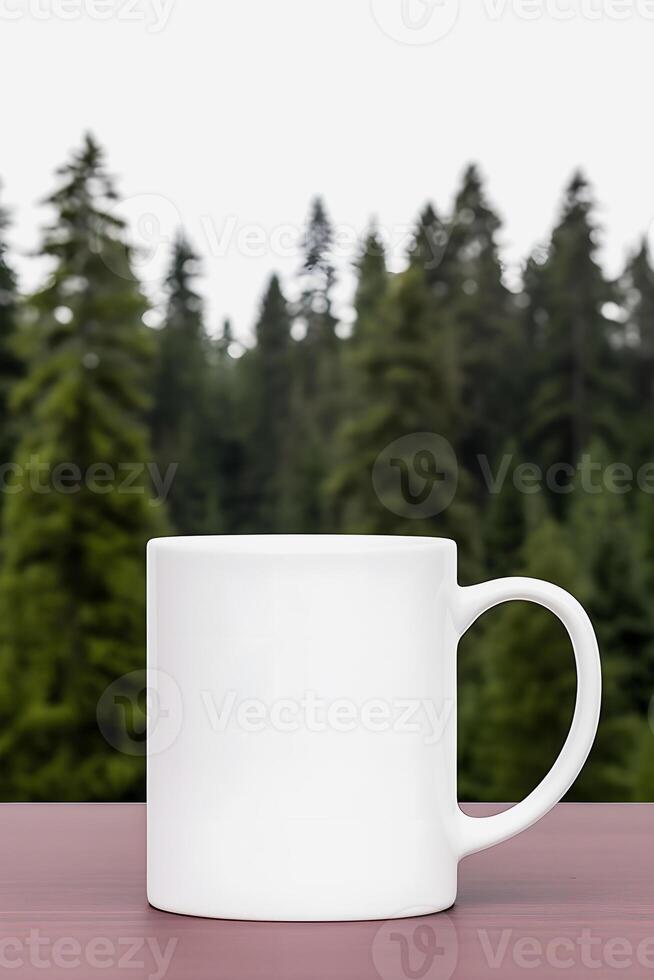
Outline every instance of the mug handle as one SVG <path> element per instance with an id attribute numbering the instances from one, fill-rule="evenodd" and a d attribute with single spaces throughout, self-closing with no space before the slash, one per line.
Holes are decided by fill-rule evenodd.
<path id="1" fill-rule="evenodd" d="M 550 610 L 561 620 L 571 638 L 577 671 L 577 689 L 574 713 L 569 733 L 561 751 L 549 773 L 529 795 L 510 809 L 493 816 L 478 818 L 465 815 L 457 805 L 458 830 L 460 857 L 484 849 L 507 839 L 526 829 L 543 816 L 563 797 L 579 773 L 589 753 L 597 730 L 601 699 L 601 668 L 597 640 L 588 615 L 578 601 L 562 588 L 542 580 L 525 577 L 507 577 L 467 587 L 457 587 L 458 602 L 455 607 L 455 624 L 461 637 L 483 612 L 505 601 L 522 600 L 534 602 Z"/>

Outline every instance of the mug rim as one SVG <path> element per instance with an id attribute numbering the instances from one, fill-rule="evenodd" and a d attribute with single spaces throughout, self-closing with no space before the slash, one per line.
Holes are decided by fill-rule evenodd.
<path id="1" fill-rule="evenodd" d="M 420 535 L 348 534 L 270 534 L 183 535 L 154 537 L 147 542 L 147 552 L 156 549 L 197 551 L 201 552 L 212 551 L 219 554 L 266 555 L 355 555 L 381 553 L 450 551 L 456 554 L 456 542 L 451 538 Z"/>

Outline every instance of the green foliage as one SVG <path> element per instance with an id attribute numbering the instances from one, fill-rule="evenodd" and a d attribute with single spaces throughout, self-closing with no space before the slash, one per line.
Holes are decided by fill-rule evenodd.
<path id="1" fill-rule="evenodd" d="M 392 533 L 454 536 L 462 547 L 462 575 L 467 577 L 478 558 L 473 511 L 466 499 L 466 474 L 461 472 L 454 502 L 436 500 L 434 508 L 405 512 L 406 493 L 397 474 L 385 466 L 385 483 L 374 485 L 372 476 L 376 461 L 388 445 L 409 435 L 409 439 L 398 446 L 394 462 L 413 478 L 419 454 L 431 451 L 427 442 L 424 447 L 417 433 L 435 433 L 453 439 L 461 412 L 455 365 L 452 360 L 451 333 L 442 329 L 430 305 L 429 289 L 420 270 L 413 266 L 390 282 L 385 296 L 380 298 L 377 314 L 369 322 L 351 351 L 348 379 L 358 399 L 337 434 L 336 455 L 338 462 L 326 486 L 339 527 L 354 533 Z M 451 472 L 452 462 L 444 454 L 433 462 L 443 480 L 440 488 L 434 487 L 435 493 L 446 493 L 456 475 Z"/>
<path id="2" fill-rule="evenodd" d="M 568 638 L 560 622 L 551 614 L 528 603 L 509 603 L 487 614 L 476 630 L 484 630 L 481 637 L 480 676 L 473 708 L 465 703 L 464 739 L 471 747 L 471 767 L 477 791 L 483 799 L 513 801 L 523 798 L 549 770 L 565 739 L 574 706 L 575 674 Z M 522 574 L 547 579 L 577 594 L 584 602 L 588 587 L 582 577 L 582 569 L 565 530 L 549 518 L 525 539 Z"/>
<path id="3" fill-rule="evenodd" d="M 14 392 L 13 404 L 19 420 L 18 466 L 3 514 L 4 561 L 0 586 L 2 606 L 0 688 L 2 791 L 3 799 L 139 799 L 143 790 L 142 760 L 111 751 L 97 727 L 96 706 L 103 689 L 116 677 L 144 666 L 144 611 L 143 560 L 146 540 L 166 529 L 161 507 L 156 506 L 142 469 L 151 460 L 144 418 L 147 403 L 144 393 L 153 351 L 153 336 L 141 321 L 146 304 L 131 274 L 122 226 L 110 211 L 115 195 L 97 144 L 88 136 L 81 149 L 61 171 L 59 189 L 48 199 L 56 218 L 45 232 L 41 252 L 52 259 L 53 270 L 45 286 L 28 300 L 29 326 L 25 331 L 26 376 Z M 132 481 L 129 489 L 119 489 L 129 471 Z"/>
<path id="4" fill-rule="evenodd" d="M 646 464 L 651 454 L 654 387 L 654 273 L 645 243 L 632 255 L 618 284 L 607 281 L 596 259 L 597 231 L 591 194 L 583 176 L 574 175 L 547 249 L 537 249 L 525 264 L 521 283 L 507 287 L 499 247 L 501 225 L 476 166 L 466 168 L 450 212 L 426 205 L 418 216 L 403 272 L 389 272 L 379 229 L 371 224 L 356 256 L 353 323 L 339 324 L 335 306 L 334 233 L 322 199 L 312 201 L 290 303 L 276 274 L 267 283 L 251 341 L 244 351 L 227 320 L 218 336 L 207 328 L 194 249 L 181 233 L 174 244 L 164 285 L 163 324 L 155 331 L 143 325 L 147 304 L 133 274 L 125 227 L 115 216 L 116 195 L 96 144 L 89 138 L 61 171 L 41 249 L 52 269 L 41 290 L 20 300 L 0 225 L 0 451 L 15 464 L 3 502 L 0 565 L 0 757 L 4 799 L 138 799 L 143 794 L 142 760 L 109 747 L 95 721 L 98 702 L 103 733 L 124 729 L 121 705 L 101 699 L 110 682 L 143 666 L 144 543 L 169 525 L 145 472 L 139 470 L 127 493 L 119 488 L 123 464 L 156 463 L 158 477 L 177 464 L 168 500 L 173 531 L 190 533 L 333 532 L 446 535 L 458 540 L 461 582 L 518 573 L 549 579 L 572 591 L 587 607 L 598 633 L 603 660 L 604 696 L 599 737 L 571 799 L 654 799 L 654 628 L 649 599 L 654 586 L 654 504 L 645 489 L 622 493 L 607 469 L 613 461 Z M 463 638 L 459 651 L 459 789 L 462 799 L 520 799 L 540 780 L 564 742 L 574 703 L 575 679 L 569 640 L 557 619 L 532 604 L 512 603 L 490 613 Z M 531 494 L 520 487 L 518 464 L 540 465 L 542 481 Z M 558 465 L 558 487 L 548 467 Z"/>
<path id="5" fill-rule="evenodd" d="M 247 408 L 247 481 L 249 526 L 260 532 L 283 531 L 289 514 L 293 512 L 292 501 L 287 498 L 287 474 L 292 451 L 288 436 L 292 406 L 292 357 L 291 320 L 287 302 L 282 292 L 278 277 L 273 275 L 268 284 L 255 330 L 256 347 L 244 356 L 242 367 L 245 387 L 249 395 Z"/>
<path id="6" fill-rule="evenodd" d="M 621 428 L 620 437 L 626 441 L 630 458 L 637 466 L 650 456 L 652 443 L 651 428 L 651 419 L 654 408 L 654 271 L 647 242 L 643 241 L 638 250 L 629 261 L 621 281 L 621 294 L 623 319 L 622 330 L 619 336 L 621 358 L 628 391 L 621 406 L 622 415 L 629 418 L 630 424 Z"/>
<path id="7" fill-rule="evenodd" d="M 318 197 L 313 203 L 303 241 L 303 261 L 299 276 L 301 297 L 296 309 L 294 320 L 303 335 L 294 349 L 293 382 L 288 439 L 295 449 L 283 472 L 285 505 L 283 517 L 284 526 L 293 531 L 316 532 L 327 529 L 323 486 L 331 465 L 331 444 L 338 417 L 341 386 L 338 340 L 335 330 L 337 323 L 332 311 L 332 292 L 336 281 L 331 255 L 333 231 L 322 201 Z"/>
<path id="8" fill-rule="evenodd" d="M 544 466 L 563 461 L 574 463 L 593 438 L 600 437 L 611 447 L 616 447 L 619 422 L 616 416 L 617 400 L 623 386 L 610 343 L 614 327 L 603 313 L 604 304 L 614 299 L 614 291 L 604 278 L 595 258 L 597 239 L 590 188 L 584 177 L 577 172 L 567 187 L 561 218 L 553 232 L 545 260 L 539 268 L 532 264 L 526 286 L 534 295 L 529 301 L 535 317 L 531 328 L 534 338 L 534 387 L 529 411 L 528 442 Z"/>
<path id="9" fill-rule="evenodd" d="M 174 243 L 171 263 L 165 282 L 167 301 L 163 326 L 156 332 L 157 349 L 153 384 L 154 394 L 151 425 L 153 448 L 161 470 L 175 472 L 169 499 L 170 516 L 175 527 L 182 533 L 200 533 L 215 530 L 219 509 L 216 484 L 207 450 L 215 421 L 211 396 L 211 373 L 208 355 L 209 340 L 204 327 L 202 299 L 194 288 L 194 280 L 198 274 L 199 260 L 186 238 L 181 233 Z"/>
<path id="10" fill-rule="evenodd" d="M 7 246 L 3 238 L 8 224 L 8 219 L 4 210 L 0 207 L 0 464 L 11 461 L 14 445 L 13 421 L 10 416 L 8 403 L 10 390 L 20 374 L 20 361 L 15 351 L 18 302 L 16 276 L 7 259 Z"/>

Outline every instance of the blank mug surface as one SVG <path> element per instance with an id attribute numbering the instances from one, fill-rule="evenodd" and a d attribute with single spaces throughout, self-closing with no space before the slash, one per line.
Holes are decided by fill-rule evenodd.
<path id="1" fill-rule="evenodd" d="M 456 798 L 456 646 L 461 633 L 484 608 L 510 597 L 544 600 L 542 595 L 482 595 L 456 585 L 456 545 L 447 539 L 355 536 L 214 536 L 155 539 L 148 544 L 148 685 L 150 689 L 148 767 L 148 901 L 171 912 L 236 919 L 307 920 L 385 918 L 446 909 L 455 901 L 458 858 L 520 830 L 556 802 L 551 793 L 513 825 L 496 826 L 478 836 L 478 822 L 461 814 Z M 579 704 L 575 718 L 579 728 L 562 775 L 571 782 L 593 740 L 593 695 L 599 696 L 599 679 L 588 695 L 585 718 Z M 575 646 L 584 645 L 592 644 L 587 632 Z"/>

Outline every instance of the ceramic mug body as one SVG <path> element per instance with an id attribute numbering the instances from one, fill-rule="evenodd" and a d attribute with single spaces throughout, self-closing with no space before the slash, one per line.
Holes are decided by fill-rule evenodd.
<path id="1" fill-rule="evenodd" d="M 599 672 L 596 643 L 586 616 L 572 597 L 542 582 L 540 595 L 521 595 L 517 584 L 535 580 L 511 579 L 463 590 L 457 584 L 455 543 L 446 539 L 363 536 L 214 536 L 154 539 L 148 545 L 148 682 L 156 709 L 149 712 L 148 791 L 148 899 L 167 911 L 226 918 L 276 920 L 331 920 L 383 918 L 444 910 L 455 901 L 458 858 L 521 830 L 557 801 L 584 761 L 597 723 Z M 573 730 L 555 768 L 563 766 L 554 794 L 542 785 L 537 802 L 523 801 L 519 822 L 480 829 L 500 818 L 476 821 L 461 814 L 456 796 L 456 650 L 459 636 L 480 611 L 506 598 L 531 598 L 544 604 L 543 587 L 570 609 L 554 608 L 567 625 L 584 670 Z M 513 582 L 512 595 L 490 595 L 488 587 Z"/>

